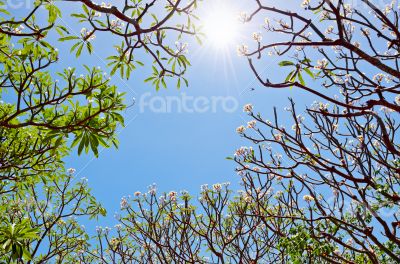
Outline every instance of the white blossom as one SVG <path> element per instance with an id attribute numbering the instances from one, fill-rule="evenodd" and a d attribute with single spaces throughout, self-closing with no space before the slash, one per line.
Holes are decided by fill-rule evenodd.
<path id="1" fill-rule="evenodd" d="M 236 131 L 237 133 L 242 134 L 244 133 L 246 128 L 243 126 L 241 126 L 237 128 Z"/>
<path id="2" fill-rule="evenodd" d="M 250 104 L 246 104 L 243 109 L 243 111 L 247 113 L 251 113 L 253 110 L 253 106 Z"/>
<path id="3" fill-rule="evenodd" d="M 304 195 L 303 197 L 303 201 L 304 200 L 307 202 L 311 202 L 315 200 L 311 195 Z"/>
<path id="4" fill-rule="evenodd" d="M 237 48 L 237 52 L 238 56 L 246 56 L 248 54 L 249 50 L 247 45 L 243 44 L 241 46 L 240 44 Z"/>
<path id="5" fill-rule="evenodd" d="M 70 168 L 67 170 L 68 174 L 72 175 L 73 174 L 77 171 L 76 170 L 75 168 Z"/>

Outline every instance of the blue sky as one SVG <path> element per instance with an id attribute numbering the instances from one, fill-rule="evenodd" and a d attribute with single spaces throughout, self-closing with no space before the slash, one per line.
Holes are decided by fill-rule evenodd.
<path id="1" fill-rule="evenodd" d="M 75 168 L 77 172 L 76 179 L 87 178 L 95 196 L 105 206 L 109 213 L 109 217 L 98 222 L 102 225 L 111 225 L 115 223 L 111 216 L 118 211 L 121 197 L 132 194 L 136 191 L 146 191 L 149 184 L 156 183 L 160 192 L 173 190 L 177 191 L 186 190 L 195 196 L 199 193 L 200 185 L 207 183 L 231 182 L 234 190 L 238 189 L 239 178 L 235 172 L 235 163 L 224 158 L 232 155 L 237 148 L 248 145 L 235 131 L 237 127 L 250 121 L 242 109 L 243 104 L 251 103 L 255 106 L 255 110 L 261 112 L 265 118 L 272 119 L 272 110 L 275 105 L 280 111 L 289 104 L 287 97 L 295 98 L 300 109 L 314 100 L 305 93 L 294 89 L 274 90 L 261 87 L 252 74 L 245 58 L 236 56 L 236 46 L 244 41 L 251 45 L 249 38 L 254 31 L 261 31 L 261 25 L 264 18 L 260 17 L 260 23 L 246 28 L 238 28 L 239 35 L 245 36 L 245 40 L 235 40 L 222 50 L 214 47 L 209 39 L 202 47 L 189 40 L 189 59 L 192 65 L 186 76 L 189 81 L 189 87 L 177 90 L 174 83 L 169 83 L 169 87 L 156 92 L 154 87 L 142 81 L 149 75 L 149 58 L 139 54 L 140 59 L 148 66 L 136 71 L 129 80 L 122 80 L 117 75 L 112 78 L 112 83 L 118 86 L 121 92 L 126 92 L 126 103 L 131 105 L 134 97 L 137 103 L 124 112 L 126 127 L 118 129 L 120 144 L 119 150 L 112 148 L 102 150 L 98 159 L 89 154 L 77 155 L 75 150 L 66 160 L 66 166 Z M 195 113 L 179 112 L 175 106 L 169 113 L 156 113 L 148 107 L 143 107 L 144 111 L 140 110 L 140 99 L 145 95 L 148 101 L 155 97 L 160 98 L 189 96 L 195 98 L 203 97 L 212 100 L 216 97 L 233 98 L 238 106 L 236 110 L 228 112 L 217 106 L 216 111 L 207 111 L 203 113 Z M 95 53 L 91 55 L 84 54 L 78 59 L 69 53 L 70 43 L 59 43 L 54 36 L 49 39 L 60 49 L 60 63 L 51 69 L 55 72 L 69 66 L 77 67 L 77 75 L 82 71 L 82 64 L 101 67 L 106 73 L 111 70 L 106 68 L 105 58 L 114 53 L 113 45 L 117 40 L 107 34 L 98 34 L 94 43 Z M 65 12 L 60 22 L 78 35 L 82 26 L 65 13 L 77 11 L 79 4 L 59 4 Z M 280 78 L 286 77 L 277 64 L 282 58 L 273 57 L 262 60 L 262 68 L 272 76 Z M 205 2 L 199 14 L 208 14 L 212 1 Z M 245 8 L 254 1 L 231 1 Z M 298 1 L 289 1 L 298 6 Z"/>
<path id="2" fill-rule="evenodd" d="M 90 155 L 77 156 L 76 152 L 66 160 L 67 167 L 74 167 L 77 171 L 77 181 L 82 177 L 87 177 L 94 194 L 106 208 L 110 216 L 119 210 L 119 203 L 122 196 L 131 195 L 138 190 L 144 192 L 149 184 L 156 183 L 160 192 L 173 190 L 177 191 L 186 190 L 195 196 L 199 193 L 200 185 L 206 183 L 231 182 L 233 190 L 238 189 L 239 178 L 235 172 L 235 163 L 224 158 L 233 155 L 235 149 L 249 144 L 235 132 L 235 128 L 250 120 L 242 110 L 244 104 L 251 103 L 267 118 L 272 118 L 272 110 L 274 106 L 282 110 L 288 103 L 287 97 L 303 98 L 297 102 L 299 106 L 305 106 L 307 95 L 294 90 L 274 90 L 261 87 L 255 79 L 248 66 L 245 58 L 236 56 L 236 43 L 232 43 L 223 50 L 217 49 L 208 41 L 201 47 L 189 41 L 189 58 L 192 64 L 187 75 L 190 84 L 188 88 L 176 89 L 173 83 L 165 90 L 156 91 L 150 84 L 142 82 L 149 70 L 145 68 L 136 72 L 130 80 L 122 80 L 116 76 L 112 80 L 126 95 L 127 104 L 132 103 L 132 98 L 136 98 L 136 104 L 125 112 L 126 127 L 119 129 L 120 146 L 118 150 L 112 148 L 103 150 L 97 159 Z M 212 98 L 216 96 L 233 97 L 239 103 L 235 112 L 226 112 L 220 109 L 203 113 L 181 113 L 175 108 L 168 113 L 155 113 L 145 107 L 141 112 L 139 102 L 142 95 L 151 92 L 149 99 L 155 96 L 163 97 L 174 96 L 181 98 L 183 93 L 187 96 Z M 85 55 L 78 60 L 68 54 L 62 55 L 63 67 L 70 65 L 77 66 L 84 61 L 87 65 L 98 65 L 107 72 L 103 59 L 113 52 L 108 36 L 98 35 L 94 43 L 96 50 L 93 56 Z M 272 73 L 282 75 L 276 65 L 281 59 L 277 58 L 265 63 L 265 70 Z M 115 221 L 110 217 L 98 221 L 102 225 L 112 225 Z M 247 35 L 251 35 L 252 31 L 248 31 Z M 68 24 L 69 19 L 63 19 Z M 150 63 L 145 58 L 144 63 Z M 256 88 L 253 92 L 249 88 Z"/>
<path id="3" fill-rule="evenodd" d="M 288 97 L 295 98 L 298 113 L 317 99 L 308 93 L 293 89 L 284 89 L 276 90 L 263 87 L 258 83 L 250 69 L 245 58 L 236 56 L 236 46 L 244 42 L 254 47 L 250 37 L 253 32 L 262 32 L 264 42 L 279 41 L 280 36 L 276 34 L 266 34 L 261 27 L 264 17 L 260 16 L 251 26 L 238 26 L 238 38 L 222 50 L 215 47 L 211 38 L 202 47 L 188 39 L 190 67 L 186 76 L 189 81 L 189 87 L 178 90 L 172 81 L 167 88 L 156 92 L 154 87 L 142 81 L 149 76 L 151 60 L 140 52 L 137 57 L 147 65 L 136 70 L 129 80 L 122 80 L 117 75 L 112 78 L 112 83 L 118 86 L 119 91 L 126 93 L 126 104 L 136 103 L 124 112 L 126 127 L 118 129 L 119 149 L 112 148 L 101 150 L 99 158 L 95 158 L 91 153 L 78 156 L 76 150 L 65 160 L 67 168 L 71 167 L 76 169 L 76 181 L 83 177 L 87 178 L 94 195 L 105 207 L 109 213 L 106 218 L 100 218 L 96 224 L 90 223 L 87 231 L 94 232 L 95 225 L 112 226 L 117 222 L 112 217 L 114 213 L 119 211 L 121 197 L 131 195 L 136 191 L 145 192 L 150 184 L 156 183 L 159 192 L 187 190 L 195 197 L 200 191 L 200 185 L 227 182 L 231 182 L 233 191 L 240 189 L 239 178 L 236 174 L 234 161 L 226 160 L 226 156 L 231 156 L 238 147 L 252 145 L 243 139 L 234 131 L 238 126 L 246 124 L 250 120 L 242 110 L 242 106 L 248 103 L 253 104 L 256 112 L 260 112 L 267 119 L 273 119 L 273 107 L 277 107 L 279 114 L 284 116 L 284 108 L 289 104 Z M 77 59 L 68 52 L 72 43 L 58 43 L 55 34 L 48 39 L 60 50 L 60 63 L 50 69 L 54 73 L 70 66 L 77 68 L 77 74 L 83 73 L 83 65 L 98 66 L 106 72 L 110 71 L 106 66 L 106 58 L 114 53 L 113 45 L 121 41 L 107 34 L 98 34 L 93 43 L 95 52 L 91 55 L 85 54 Z M 216 111 L 194 112 L 178 111 L 175 105 L 168 113 L 157 113 L 147 106 L 151 100 L 160 102 L 169 98 L 180 100 L 185 97 L 212 101 L 217 97 L 232 100 L 238 105 L 235 111 L 224 111 L 218 103 Z M 288 72 L 277 64 L 286 58 L 264 56 L 258 63 L 259 69 L 274 80 L 283 80 Z M 58 21 L 78 36 L 81 26 L 76 21 L 67 14 L 78 10 L 80 4 L 58 3 L 65 15 Z M 301 12 L 298 0 L 267 0 L 270 5 L 279 4 L 289 9 L 293 7 Z M 225 0 L 231 4 L 242 5 L 237 10 L 251 10 L 249 4 L 255 0 Z M 214 0 L 205 0 L 199 15 L 206 17 Z M 318 83 L 313 83 L 308 78 L 307 83 L 313 88 L 325 92 Z M 365 69 L 373 76 L 376 72 L 372 67 Z M 291 120 L 280 119 L 289 128 Z M 15 10 L 15 14 L 24 14 L 26 10 Z M 141 101 L 147 101 L 147 105 L 143 105 Z M 328 93 L 333 96 L 333 90 Z M 317 15 L 313 19 L 317 21 Z"/>

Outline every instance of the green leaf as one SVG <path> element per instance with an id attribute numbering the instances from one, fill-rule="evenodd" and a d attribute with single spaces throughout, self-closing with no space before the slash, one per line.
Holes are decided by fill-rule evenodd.
<path id="1" fill-rule="evenodd" d="M 304 68 L 303 70 L 312 78 L 315 79 L 315 77 L 312 71 L 308 68 Z"/>
<path id="2" fill-rule="evenodd" d="M 93 50 L 93 48 L 92 44 L 88 41 L 86 43 L 88 52 L 90 53 L 88 54 L 92 54 Z"/>
<path id="3" fill-rule="evenodd" d="M 59 41 L 63 41 L 61 42 L 65 41 L 79 39 L 79 37 L 75 36 L 65 36 L 67 37 L 63 37 L 59 38 Z"/>
<path id="4" fill-rule="evenodd" d="M 84 141 L 85 137 L 84 135 L 84 137 L 80 142 L 78 148 L 78 155 L 81 155 L 83 149 L 85 145 L 85 139 Z"/>
<path id="5" fill-rule="evenodd" d="M 78 48 L 77 52 L 76 53 L 76 57 L 79 57 L 81 54 L 84 44 L 82 42 L 81 44 Z"/>
<path id="6" fill-rule="evenodd" d="M 144 82 L 148 82 L 153 80 L 156 78 L 154 77 L 150 77 L 146 79 L 145 78 Z"/>
<path id="7" fill-rule="evenodd" d="M 279 66 L 291 66 L 295 65 L 293 62 L 289 61 L 281 61 L 279 64 Z"/>
<path id="8" fill-rule="evenodd" d="M 182 78 L 184 81 L 187 88 L 189 85 L 188 80 L 184 78 Z"/>
<path id="9" fill-rule="evenodd" d="M 108 148 L 109 146 L 100 135 L 97 139 L 98 139 L 100 145 L 102 145 L 104 147 Z"/>
<path id="10" fill-rule="evenodd" d="M 22 250 L 23 252 L 22 256 L 24 259 L 28 261 L 32 259 L 32 257 L 30 253 L 27 248 L 23 247 Z"/>
<path id="11" fill-rule="evenodd" d="M 161 81 L 164 88 L 167 88 L 167 85 L 165 81 L 165 78 L 161 78 Z"/>
<path id="12" fill-rule="evenodd" d="M 98 145 L 99 143 L 95 135 L 94 135 L 90 137 L 90 146 L 96 158 L 97 157 L 98 157 L 99 152 L 98 151 Z"/>
<path id="13" fill-rule="evenodd" d="M 285 80 L 285 82 L 289 82 L 292 78 L 292 75 L 294 75 L 295 71 L 291 71 L 287 76 Z"/>
<path id="14" fill-rule="evenodd" d="M 82 7 L 85 13 L 88 14 L 89 14 L 89 11 L 86 5 L 84 4 L 83 3 Z"/>
<path id="15" fill-rule="evenodd" d="M 61 25 L 60 25 L 56 27 L 57 32 L 61 35 L 65 35 L 63 34 L 65 33 L 69 34 L 70 33 L 66 27 Z"/>
<path id="16" fill-rule="evenodd" d="M 71 14 L 71 17 L 81 18 L 85 18 L 87 17 L 83 14 Z"/>
<path id="17" fill-rule="evenodd" d="M 304 80 L 300 71 L 299 70 L 297 77 L 298 75 L 298 79 L 303 86 L 305 85 L 305 84 Z"/>
<path id="18" fill-rule="evenodd" d="M 51 24 L 53 24 L 59 16 L 60 18 L 61 16 L 61 12 L 54 4 L 50 3 L 47 6 L 46 4 L 46 8 L 48 11 L 49 16 L 48 17 L 48 22 Z"/>
<path id="19" fill-rule="evenodd" d="M 106 216 L 107 212 L 105 208 L 100 208 L 99 212 L 102 216 Z"/>
<path id="20" fill-rule="evenodd" d="M 201 38 L 198 36 L 195 37 L 198 44 L 201 45 L 203 44 Z"/>
<path id="21" fill-rule="evenodd" d="M 114 118 L 122 124 L 122 126 L 126 126 L 124 124 L 124 118 L 118 113 L 115 112 L 112 114 Z"/>

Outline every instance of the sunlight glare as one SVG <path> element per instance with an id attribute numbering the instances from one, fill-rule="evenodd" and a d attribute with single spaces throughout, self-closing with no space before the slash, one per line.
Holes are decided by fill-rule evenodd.
<path id="1" fill-rule="evenodd" d="M 208 42 L 218 48 L 225 47 L 233 43 L 237 34 L 238 22 L 237 17 L 233 9 L 226 3 L 219 3 L 214 5 L 211 9 L 209 14 L 205 16 L 204 23 L 204 32 L 206 36 Z"/>

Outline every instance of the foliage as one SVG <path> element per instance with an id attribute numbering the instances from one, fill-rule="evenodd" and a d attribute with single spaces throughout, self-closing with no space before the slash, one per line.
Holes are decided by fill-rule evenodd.
<path id="1" fill-rule="evenodd" d="M 26 260 L 30 260 L 31 256 L 26 246 L 25 242 L 33 239 L 37 239 L 38 237 L 37 233 L 39 232 L 39 228 L 31 228 L 30 224 L 28 219 L 24 219 L 19 223 L 9 223 L 5 221 L 6 226 L 2 227 L 0 230 L 0 236 L 2 240 L 0 244 L 2 246 L 1 250 L 7 253 L 11 252 L 11 256 L 12 260 L 16 260 L 22 258 Z"/>
<path id="2" fill-rule="evenodd" d="M 196 29 L 191 20 L 196 1 L 180 7 L 181 1 L 165 1 L 165 18 L 148 13 L 157 1 L 135 1 L 121 9 L 105 4 L 98 5 L 86 0 L 74 0 L 83 4 L 82 11 L 72 15 L 91 28 L 82 30 L 80 36 L 74 36 L 56 22 L 60 12 L 51 2 L 37 1 L 32 12 L 21 22 L 8 17 L 6 9 L 1 22 L 0 56 L 3 66 L 0 72 L 2 92 L 11 91 L 15 97 L 15 103 L 2 103 L 0 121 L 1 157 L 1 193 L 0 258 L 5 262 L 31 262 L 102 263 L 391 263 L 400 263 L 400 197 L 398 191 L 400 186 L 399 135 L 398 115 L 400 111 L 399 80 L 399 66 L 400 33 L 398 29 L 398 9 L 392 4 L 379 8 L 367 0 L 361 1 L 358 6 L 351 6 L 348 1 L 304 1 L 302 5 L 306 10 L 301 12 L 287 11 L 287 6 L 271 6 L 255 0 L 257 7 L 253 12 L 240 14 L 241 21 L 249 23 L 265 13 L 276 19 L 265 19 L 264 29 L 269 36 L 280 33 L 286 41 L 274 41 L 264 44 L 259 33 L 254 33 L 255 47 L 239 46 L 238 53 L 247 58 L 251 69 L 263 87 L 300 89 L 319 99 L 300 114 L 292 99 L 285 115 L 274 110 L 270 122 L 249 103 L 244 109 L 251 119 L 246 127 L 241 126 L 236 130 L 252 146 L 239 148 L 231 158 L 237 165 L 236 170 L 241 179 L 242 190 L 234 194 L 225 183 L 203 186 L 197 201 L 186 192 L 168 192 L 158 197 L 156 186 L 150 186 L 147 194 L 138 192 L 121 200 L 121 212 L 114 230 L 99 227 L 94 239 L 88 235 L 75 217 L 96 217 L 106 212 L 94 198 L 84 180 L 74 184 L 74 170 L 65 171 L 62 160 L 76 145 L 79 153 L 91 150 L 97 156 L 99 146 L 116 144 L 115 129 L 124 123 L 120 113 L 123 108 L 122 96 L 98 69 L 86 68 L 86 75 L 76 77 L 76 69 L 70 68 L 59 73 L 63 86 L 54 80 L 47 68 L 58 61 L 58 51 L 46 42 L 46 36 L 53 28 L 60 36 L 60 41 L 71 42 L 71 50 L 79 57 L 85 49 L 92 53 L 95 33 L 108 32 L 122 39 L 115 55 L 108 57 L 112 73 L 128 79 L 132 71 L 143 64 L 135 58 L 137 50 L 143 49 L 153 60 L 152 75 L 146 79 L 158 88 L 167 86 L 166 77 L 176 77 L 179 86 L 189 63 L 184 55 L 188 47 L 185 43 L 167 44 L 173 35 L 197 35 Z M 283 79 L 263 77 L 257 70 L 266 54 L 279 57 L 278 66 L 288 73 Z M 48 13 L 47 25 L 36 24 L 34 13 L 43 5 Z M 166 26 L 174 14 L 184 15 L 189 19 L 185 25 Z M 282 123 L 286 123 L 290 120 L 292 127 L 288 129 Z M 18 45 L 12 46 L 16 37 L 20 41 Z M 316 14 L 320 21 L 312 20 Z"/>
<path id="3" fill-rule="evenodd" d="M 272 19 L 265 19 L 264 30 L 270 43 L 263 44 L 260 33 L 253 33 L 254 50 L 244 44 L 238 47 L 238 54 L 246 57 L 255 76 L 264 87 L 299 89 L 315 97 L 317 101 L 300 113 L 292 99 L 286 114 L 274 110 L 270 122 L 250 104 L 243 107 L 251 119 L 246 126 L 239 126 L 237 131 L 252 146 L 239 148 L 230 159 L 236 163 L 243 190 L 234 196 L 225 185 L 215 184 L 211 189 L 204 186 L 198 201 L 192 201 L 189 194 L 171 192 L 158 198 L 154 186 L 145 194 L 136 193 L 133 198 L 125 197 L 121 200 L 122 213 L 114 233 L 99 231 L 99 243 L 107 248 L 96 248 L 86 261 L 124 262 L 235 263 L 399 263 L 400 249 L 400 197 L 398 192 L 400 187 L 398 117 L 400 110 L 399 81 L 399 49 L 398 10 L 394 3 L 378 7 L 366 0 L 353 7 L 348 1 L 303 1 L 304 12 L 287 11 L 286 3 L 271 6 L 256 0 L 256 11 L 239 15 L 243 22 L 259 21 L 259 16 L 276 16 Z M 264 67 L 264 55 L 276 56 L 287 77 L 279 80 L 279 75 L 265 77 L 256 69 Z M 274 36 L 279 33 L 288 40 L 274 41 Z M 318 16 L 320 21 L 314 21 L 313 16 Z M 289 121 L 291 128 L 284 127 Z"/>
<path id="4" fill-rule="evenodd" d="M 78 58 L 85 52 L 94 53 L 95 34 L 102 32 L 114 36 L 116 43 L 122 42 L 116 49 L 116 54 L 108 57 L 111 75 L 119 74 L 121 78 L 129 78 L 133 70 L 145 65 L 137 59 L 140 50 L 151 57 L 154 65 L 147 65 L 155 71 L 151 77 L 156 89 L 167 84 L 167 79 L 175 78 L 180 85 L 187 68 L 190 64 L 186 57 L 187 45 L 174 42 L 186 36 L 197 36 L 197 30 L 193 22 L 197 0 L 184 3 L 180 1 L 146 1 L 138 0 L 126 1 L 124 6 L 118 8 L 109 4 L 97 4 L 88 0 L 60 1 L 36 0 L 28 10 L 16 10 L 12 3 L 0 1 L 0 118 L 0 246 L 0 262 L 5 263 L 70 263 L 71 258 L 86 251 L 90 237 L 79 223 L 84 220 L 106 215 L 106 211 L 91 194 L 85 179 L 76 182 L 74 169 L 66 169 L 62 160 L 76 148 L 79 155 L 90 151 L 97 157 L 101 147 L 119 146 L 115 131 L 125 123 L 121 112 L 126 108 L 123 101 L 124 96 L 102 70 L 90 66 L 61 68 L 60 51 L 56 48 L 63 42 L 71 43 L 71 50 Z M 62 15 L 68 14 L 68 10 L 59 8 L 60 2 L 67 2 L 74 6 L 73 18 L 90 29 L 83 28 L 78 36 L 60 22 Z M 184 17 L 184 23 L 176 24 L 176 16 Z M 153 11 L 161 7 L 164 11 L 155 15 Z M 58 41 L 53 41 L 56 34 Z"/>
<path id="5" fill-rule="evenodd" d="M 262 85 L 269 88 L 294 87 L 315 96 L 317 101 L 303 113 L 299 113 L 293 100 L 287 109 L 292 125 L 291 129 L 284 128 L 288 117 L 274 110 L 272 122 L 267 120 L 249 106 L 245 109 L 253 120 L 248 123 L 248 129 L 241 128 L 237 131 L 253 144 L 254 153 L 250 155 L 243 149 L 236 152 L 239 174 L 246 178 L 250 175 L 268 176 L 263 182 L 276 181 L 284 193 L 288 192 L 291 196 L 278 202 L 279 206 L 289 207 L 292 212 L 269 216 L 274 218 L 287 217 L 301 225 L 292 230 L 312 247 L 310 259 L 320 255 L 326 262 L 355 263 L 399 263 L 400 240 L 398 233 L 400 227 L 399 222 L 400 202 L 398 190 L 400 185 L 399 170 L 398 116 L 400 109 L 398 57 L 399 52 L 398 9 L 393 3 L 378 6 L 369 1 L 354 3 L 347 1 L 304 1 L 302 6 L 306 11 L 288 11 L 278 6 L 272 7 L 256 1 L 258 8 L 248 15 L 243 14 L 245 22 L 255 21 L 260 14 L 277 15 L 277 19 L 265 19 L 264 27 L 267 35 L 281 33 L 286 40 L 263 44 L 258 38 L 256 49 L 245 53 L 251 69 Z M 264 54 L 286 58 L 278 64 L 287 74 L 285 81 L 264 77 L 260 74 L 254 57 L 261 58 Z M 290 251 L 294 261 L 310 250 L 300 247 Z M 276 229 L 274 232 L 289 250 L 294 247 Z M 313 247 L 311 239 L 327 248 Z"/>

